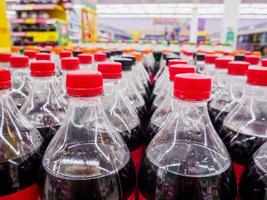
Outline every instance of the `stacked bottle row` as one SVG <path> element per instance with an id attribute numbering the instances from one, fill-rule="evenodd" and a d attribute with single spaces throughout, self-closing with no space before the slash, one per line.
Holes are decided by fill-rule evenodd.
<path id="1" fill-rule="evenodd" d="M 0 54 L 1 68 L 0 73 L 1 133 L 1 163 L 0 174 L 3 187 L 0 191 L 0 199 L 62 199 L 67 200 L 96 199 L 235 199 L 240 194 L 242 199 L 252 199 L 257 195 L 258 199 L 264 199 L 265 192 L 264 175 L 264 146 L 257 150 L 265 142 L 264 109 L 266 98 L 264 97 L 267 69 L 258 66 L 259 57 L 255 56 L 224 57 L 218 58 L 213 55 L 195 54 L 191 52 L 171 53 L 167 52 L 157 56 L 161 60 L 155 60 L 152 51 L 130 52 L 126 54 L 119 50 L 111 50 L 90 55 L 79 50 L 54 52 L 46 49 L 38 53 L 31 50 L 25 50 L 23 55 Z M 256 181 L 261 181 L 258 187 Z M 240 59 L 245 61 L 231 61 Z"/>

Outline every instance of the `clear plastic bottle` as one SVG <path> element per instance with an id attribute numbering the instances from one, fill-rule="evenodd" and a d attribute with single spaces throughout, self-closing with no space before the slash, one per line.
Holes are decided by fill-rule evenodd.
<path id="1" fill-rule="evenodd" d="M 94 70 L 94 67 L 92 63 L 93 63 L 93 56 L 91 54 L 81 53 L 83 54 L 79 54 L 78 56 L 80 63 L 80 67 L 81 69 Z"/>
<path id="2" fill-rule="evenodd" d="M 66 74 L 73 71 L 81 69 L 80 68 L 80 59 L 79 59 L 75 57 L 66 57 L 61 59 L 61 65 L 62 77 L 60 78 L 60 82 L 61 90 L 63 91 L 63 95 L 66 99 Z"/>
<path id="3" fill-rule="evenodd" d="M 266 180 L 267 174 L 267 165 L 266 167 L 267 159 L 266 161 L 267 156 L 266 151 L 267 153 L 267 142 L 265 142 L 254 154 L 252 159 L 245 171 L 244 175 L 242 176 L 240 184 L 240 195 L 242 199 L 243 200 L 265 200 L 266 198 L 267 184 Z"/>
<path id="4" fill-rule="evenodd" d="M 211 76 L 212 78 L 212 80 L 215 74 L 215 60 L 217 57 L 216 55 L 212 54 L 206 54 L 205 57 L 205 65 L 204 72 L 203 74 Z"/>
<path id="5" fill-rule="evenodd" d="M 169 68 L 169 81 L 167 88 L 167 92 L 161 104 L 158 105 L 158 107 L 152 107 L 151 112 L 152 113 L 153 113 L 152 117 L 150 118 L 150 122 L 146 130 L 145 137 L 145 144 L 148 145 L 155 135 L 159 130 L 165 123 L 170 115 L 173 111 L 173 97 L 172 99 L 173 83 L 176 74 L 190 73 L 194 73 L 196 71 L 195 67 L 190 65 L 184 64 L 177 64 L 175 65 L 170 65 Z"/>
<path id="6" fill-rule="evenodd" d="M 164 96 L 166 91 L 167 89 L 168 91 L 169 75 L 169 66 L 179 64 L 187 64 L 187 61 L 182 60 L 178 59 L 171 59 L 173 60 L 169 60 L 167 64 L 167 67 L 165 67 L 165 70 L 162 75 L 157 81 L 155 84 L 155 86 L 153 92 L 151 96 L 151 101 L 154 101 L 157 97 L 158 96 Z"/>
<path id="7" fill-rule="evenodd" d="M 101 100 L 101 96 L 103 93 L 103 81 L 101 73 L 97 72 L 90 72 L 74 72 L 67 74 L 67 92 L 70 102 L 68 107 L 67 116 L 62 126 L 49 145 L 43 159 L 43 165 L 44 173 L 42 193 L 41 199 L 46 200 L 55 199 L 74 200 L 83 200 L 88 199 L 92 200 L 107 199 L 116 199 L 121 200 L 134 199 L 135 193 L 135 175 L 134 166 L 127 146 L 118 132 L 113 127 L 106 115 Z"/>
<path id="8" fill-rule="evenodd" d="M 146 92 L 149 96 L 151 94 L 151 90 L 152 90 L 150 82 L 149 76 L 144 67 L 142 60 L 142 54 L 138 52 L 135 52 L 131 54 L 131 55 L 135 56 L 136 62 L 136 71 L 138 75 L 139 78 L 140 76 L 140 79 L 146 90 Z"/>
<path id="9" fill-rule="evenodd" d="M 156 135 L 147 148 L 145 156 L 140 169 L 138 182 L 140 199 L 166 199 L 171 200 L 180 199 L 193 200 L 197 199 L 226 200 L 234 200 L 236 195 L 236 185 L 230 157 L 223 143 L 218 136 L 208 116 L 207 103 L 210 97 L 211 89 L 211 78 L 205 75 L 193 74 L 180 74 L 175 76 L 173 96 L 174 94 L 174 109 L 168 120 Z"/>
<path id="10" fill-rule="evenodd" d="M 45 60 L 50 61 L 51 59 L 51 55 L 48 53 L 37 53 L 36 56 L 36 60 Z"/>
<path id="11" fill-rule="evenodd" d="M 36 54 L 37 54 L 35 50 L 25 50 L 24 53 L 24 55 L 28 57 L 29 59 L 30 64 L 33 60 L 34 62 L 36 58 Z"/>
<path id="12" fill-rule="evenodd" d="M 120 82 L 120 86 L 124 93 L 130 100 L 131 102 L 137 110 L 138 111 L 138 115 L 142 123 L 144 128 L 145 128 L 147 123 L 149 119 L 147 108 L 144 100 L 142 96 L 136 87 L 132 80 L 132 72 L 131 74 L 132 68 L 132 62 L 130 59 L 124 58 L 119 58 L 114 61 L 122 64 L 123 72 L 123 76 L 121 81 Z"/>
<path id="13" fill-rule="evenodd" d="M 121 57 L 123 58 L 127 58 L 131 60 L 132 62 L 132 69 L 131 73 L 132 73 L 131 77 L 137 89 L 140 93 L 144 99 L 146 103 L 149 101 L 149 97 L 146 91 L 146 89 L 141 80 L 139 76 L 137 76 L 136 61 L 135 57 L 132 55 L 123 54 Z"/>
<path id="14" fill-rule="evenodd" d="M 223 127 L 220 132 L 220 136 L 223 140 L 233 160 L 237 178 L 238 183 L 245 168 L 248 164 L 252 157 L 254 153 L 267 139 L 267 123 L 266 125 L 267 115 L 267 69 L 258 67 L 249 67 L 247 75 L 247 83 L 245 87 L 245 93 L 238 106 L 231 110 L 225 119 L 223 123 Z"/>
<path id="15" fill-rule="evenodd" d="M 201 74 L 204 74 L 205 66 L 205 54 L 199 53 L 197 53 L 195 57 L 195 65 L 197 69 L 197 72 Z"/>
<path id="16" fill-rule="evenodd" d="M 106 54 L 104 53 L 98 53 L 94 54 L 94 57 L 93 70 L 97 71 L 97 68 L 98 64 L 106 61 Z"/>
<path id="17" fill-rule="evenodd" d="M 102 73 L 104 80 L 104 88 L 103 105 L 106 112 L 108 118 L 117 130 L 121 135 L 126 143 L 131 153 L 132 157 L 135 167 L 136 171 L 138 171 L 143 155 L 144 150 L 143 145 L 143 131 L 139 117 L 137 111 L 131 103 L 129 99 L 126 97 L 121 89 L 120 84 L 121 79 L 122 75 L 122 67 L 121 63 L 111 62 L 98 64 L 98 70 Z"/>
<path id="18" fill-rule="evenodd" d="M 9 68 L 9 59 L 11 55 L 10 53 L 1 53 L 0 51 L 0 66 L 3 68 Z"/>
<path id="19" fill-rule="evenodd" d="M 226 57 L 221 57 L 223 58 L 219 58 L 215 59 L 215 72 L 213 80 L 212 91 L 212 99 L 216 98 L 216 95 L 220 93 L 220 90 L 222 90 L 226 83 L 227 79 L 227 71 L 228 71 L 227 67 L 229 62 L 232 61 L 231 59 Z"/>
<path id="20" fill-rule="evenodd" d="M 260 65 L 259 66 L 260 60 L 260 56 L 252 55 L 246 55 L 245 57 L 245 61 L 248 62 L 249 62 L 251 67 L 259 67 Z"/>
<path id="21" fill-rule="evenodd" d="M 248 62 L 242 61 L 232 61 L 228 63 L 228 81 L 227 81 L 225 86 L 220 92 L 215 99 L 211 100 L 210 104 L 209 105 L 209 114 L 216 131 L 219 132 L 222 127 L 223 121 L 229 112 L 239 103 L 242 98 L 244 94 L 244 90 L 246 79 L 246 75 L 248 70 L 249 64 Z"/>
<path id="22" fill-rule="evenodd" d="M 72 57 L 72 52 L 67 50 L 62 50 L 61 52 L 60 50 L 59 57 L 60 59 L 68 57 Z"/>
<path id="23" fill-rule="evenodd" d="M 32 85 L 32 89 L 27 99 L 21 108 L 21 111 L 24 115 L 39 131 L 43 137 L 45 141 L 45 145 L 47 145 L 55 134 L 64 120 L 66 111 L 66 102 L 58 90 L 55 79 L 55 68 L 54 64 L 50 61 L 36 61 L 31 63 L 30 67 L 31 73 Z"/>
<path id="24" fill-rule="evenodd" d="M 261 66 L 263 67 L 267 67 L 267 59 L 265 58 L 261 60 Z"/>
<path id="25" fill-rule="evenodd" d="M 17 106 L 19 110 L 21 107 L 27 99 L 30 92 L 32 88 L 30 80 L 29 67 L 29 58 L 26 56 L 11 56 L 10 59 L 10 67 L 12 70 L 12 89 L 10 94 L 12 97 L 16 106 Z"/>
<path id="26" fill-rule="evenodd" d="M 11 79 L 9 71 L 6 69 L 0 69 L 0 121 L 1 130 L 0 133 L 0 182 L 1 186 L 0 191 L 0 199 L 7 200 L 15 200 L 25 199 L 38 200 L 38 188 L 37 186 L 39 170 L 41 163 L 43 152 L 44 151 L 42 147 L 43 139 L 38 131 L 28 122 L 17 108 L 13 100 L 10 95 L 11 83 Z"/>

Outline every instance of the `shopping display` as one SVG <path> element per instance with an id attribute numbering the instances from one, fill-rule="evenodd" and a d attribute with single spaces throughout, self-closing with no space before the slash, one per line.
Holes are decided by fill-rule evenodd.
<path id="1" fill-rule="evenodd" d="M 79 1 L 83 6 L 77 6 L 76 0 L 20 0 L 7 6 L 14 12 L 9 24 L 13 43 L 9 51 L 0 52 L 0 91 L 1 117 L 0 144 L 0 200 L 103 200 L 259 200 L 266 200 L 266 171 L 265 167 L 266 147 L 267 63 L 265 56 L 256 50 L 245 51 L 230 44 L 207 41 L 209 36 L 203 31 L 199 37 L 204 41 L 187 42 L 186 30 L 177 28 L 172 34 L 185 34 L 183 41 L 168 36 L 168 28 L 166 28 L 166 38 L 154 39 L 133 31 L 121 32 L 114 28 L 115 35 L 106 33 L 101 25 L 98 31 L 100 36 L 96 39 L 96 2 Z M 165 26 L 167 22 L 176 25 L 187 24 L 169 20 L 154 19 L 155 27 Z M 132 34 L 135 36 L 132 40 L 127 37 Z"/>

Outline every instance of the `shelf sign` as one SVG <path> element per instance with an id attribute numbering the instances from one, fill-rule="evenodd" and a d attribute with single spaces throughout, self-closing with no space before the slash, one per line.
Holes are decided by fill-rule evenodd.
<path id="1" fill-rule="evenodd" d="M 11 43 L 11 41 L 9 31 L 8 23 L 6 15 L 6 1 L 0 1 L 0 51 L 10 51 Z"/>
<path id="2" fill-rule="evenodd" d="M 55 30 L 55 32 L 27 32 L 27 36 L 29 37 L 33 37 L 33 42 L 51 42 L 58 41 L 58 34 Z"/>

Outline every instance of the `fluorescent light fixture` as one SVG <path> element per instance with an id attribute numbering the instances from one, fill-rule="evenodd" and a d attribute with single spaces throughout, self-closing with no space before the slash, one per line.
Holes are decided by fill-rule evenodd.
<path id="1" fill-rule="evenodd" d="M 187 4 L 173 3 L 171 4 L 111 4 L 97 4 L 97 12 L 99 17 L 113 17 L 111 18 L 121 17 L 132 18 L 133 15 L 135 19 L 136 18 L 142 18 L 147 17 L 152 18 L 156 16 L 163 18 L 190 18 L 192 14 L 194 8 L 196 7 L 198 11 L 199 17 L 208 18 L 220 18 L 223 16 L 224 8 L 224 4 Z M 240 4 L 239 9 L 239 18 L 258 18 L 262 19 L 267 18 L 267 4 Z"/>

